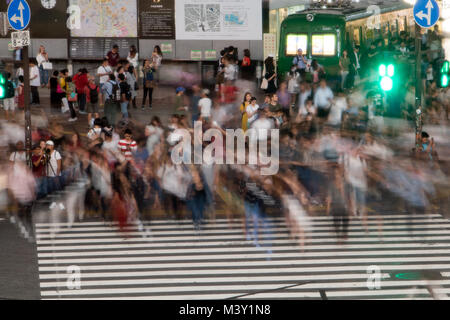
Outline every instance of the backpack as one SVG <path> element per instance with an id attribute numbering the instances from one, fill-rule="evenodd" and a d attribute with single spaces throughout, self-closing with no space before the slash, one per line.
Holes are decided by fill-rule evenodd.
<path id="1" fill-rule="evenodd" d="M 116 82 L 111 82 L 110 80 L 110 82 L 112 85 L 112 91 L 109 97 L 113 102 L 117 103 L 121 101 L 121 92 L 120 88 L 117 84 Z"/>
<path id="2" fill-rule="evenodd" d="M 76 86 L 75 85 L 73 82 L 70 82 L 66 84 L 67 90 L 67 97 L 68 101 L 72 102 L 76 102 L 77 100 Z"/>
<path id="3" fill-rule="evenodd" d="M 132 94 L 131 95 L 130 85 L 128 83 L 124 82 L 122 84 L 122 88 L 125 94 L 125 97 L 127 101 L 131 100 Z"/>
<path id="4" fill-rule="evenodd" d="M 15 95 L 15 90 L 14 86 L 12 82 L 8 80 L 7 83 L 6 98 L 13 98 Z"/>
<path id="5" fill-rule="evenodd" d="M 94 86 L 96 87 L 93 89 L 89 86 L 90 97 L 90 101 L 92 104 L 96 104 L 98 101 L 98 96 L 99 98 L 98 91 L 98 86 Z"/>

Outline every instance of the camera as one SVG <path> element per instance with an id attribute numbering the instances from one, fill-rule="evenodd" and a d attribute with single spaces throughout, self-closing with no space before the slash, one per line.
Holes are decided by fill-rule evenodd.
<path id="1" fill-rule="evenodd" d="M 51 151 L 50 149 L 46 148 L 45 150 L 45 154 L 48 155 L 50 155 Z"/>

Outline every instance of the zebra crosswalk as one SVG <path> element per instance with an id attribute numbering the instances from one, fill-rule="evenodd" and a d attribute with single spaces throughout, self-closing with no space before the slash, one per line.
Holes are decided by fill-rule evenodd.
<path id="1" fill-rule="evenodd" d="M 193 299 L 411 299 L 431 299 L 430 286 L 435 286 L 434 292 L 446 297 L 450 292 L 450 221 L 439 215 L 391 215 L 383 217 L 383 234 L 378 233 L 378 221 L 373 217 L 369 217 L 367 233 L 359 220 L 352 220 L 349 225 L 348 240 L 343 244 L 338 243 L 335 236 L 332 219 L 328 217 L 315 217 L 307 234 L 307 243 L 303 251 L 290 236 L 284 218 L 269 218 L 270 231 L 268 239 L 261 235 L 261 246 L 257 247 L 243 235 L 242 221 L 235 221 L 231 224 L 225 220 L 209 221 L 201 231 L 195 231 L 191 221 L 153 221 L 129 226 L 125 232 L 120 232 L 115 224 L 99 222 L 80 222 L 69 224 L 36 223 L 36 232 L 41 293 L 42 299 L 159 299 L 170 300 Z"/>

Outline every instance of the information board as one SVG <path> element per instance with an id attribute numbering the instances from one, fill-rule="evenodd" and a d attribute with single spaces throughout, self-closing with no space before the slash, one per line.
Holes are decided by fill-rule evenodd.
<path id="1" fill-rule="evenodd" d="M 119 46 L 119 52 L 121 59 L 126 60 L 131 45 L 135 45 L 138 49 L 138 40 L 135 38 L 124 38 L 120 39 L 110 38 L 71 38 L 69 42 L 69 54 L 70 58 L 77 59 L 101 59 L 106 56 L 107 52 L 111 50 L 113 45 L 116 44 Z"/>
<path id="2" fill-rule="evenodd" d="M 175 4 L 176 20 L 176 40 L 262 40 L 262 1 L 260 0 L 199 0 L 176 0 Z"/>
<path id="3" fill-rule="evenodd" d="M 157 1 L 139 0 L 138 4 L 139 8 L 139 34 L 140 38 L 155 39 L 175 39 L 175 0 L 161 0 Z"/>

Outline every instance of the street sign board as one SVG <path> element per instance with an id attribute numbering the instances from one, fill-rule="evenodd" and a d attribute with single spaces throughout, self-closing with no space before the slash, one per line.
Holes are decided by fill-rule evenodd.
<path id="1" fill-rule="evenodd" d="M 13 47 L 23 47 L 28 46 L 31 44 L 30 37 L 30 33 L 27 29 L 27 31 L 23 31 L 13 32 L 11 34 L 11 42 Z"/>
<path id="2" fill-rule="evenodd" d="M 24 30 L 28 25 L 30 21 L 31 16 L 31 12 L 30 7 L 26 0 L 12 0 L 9 5 L 7 13 L 8 17 L 8 21 L 12 28 L 18 31 Z"/>
<path id="3" fill-rule="evenodd" d="M 436 0 L 417 0 L 413 10 L 414 19 L 419 26 L 423 28 L 430 28 L 434 26 L 439 20 L 440 12 L 439 6 Z"/>

